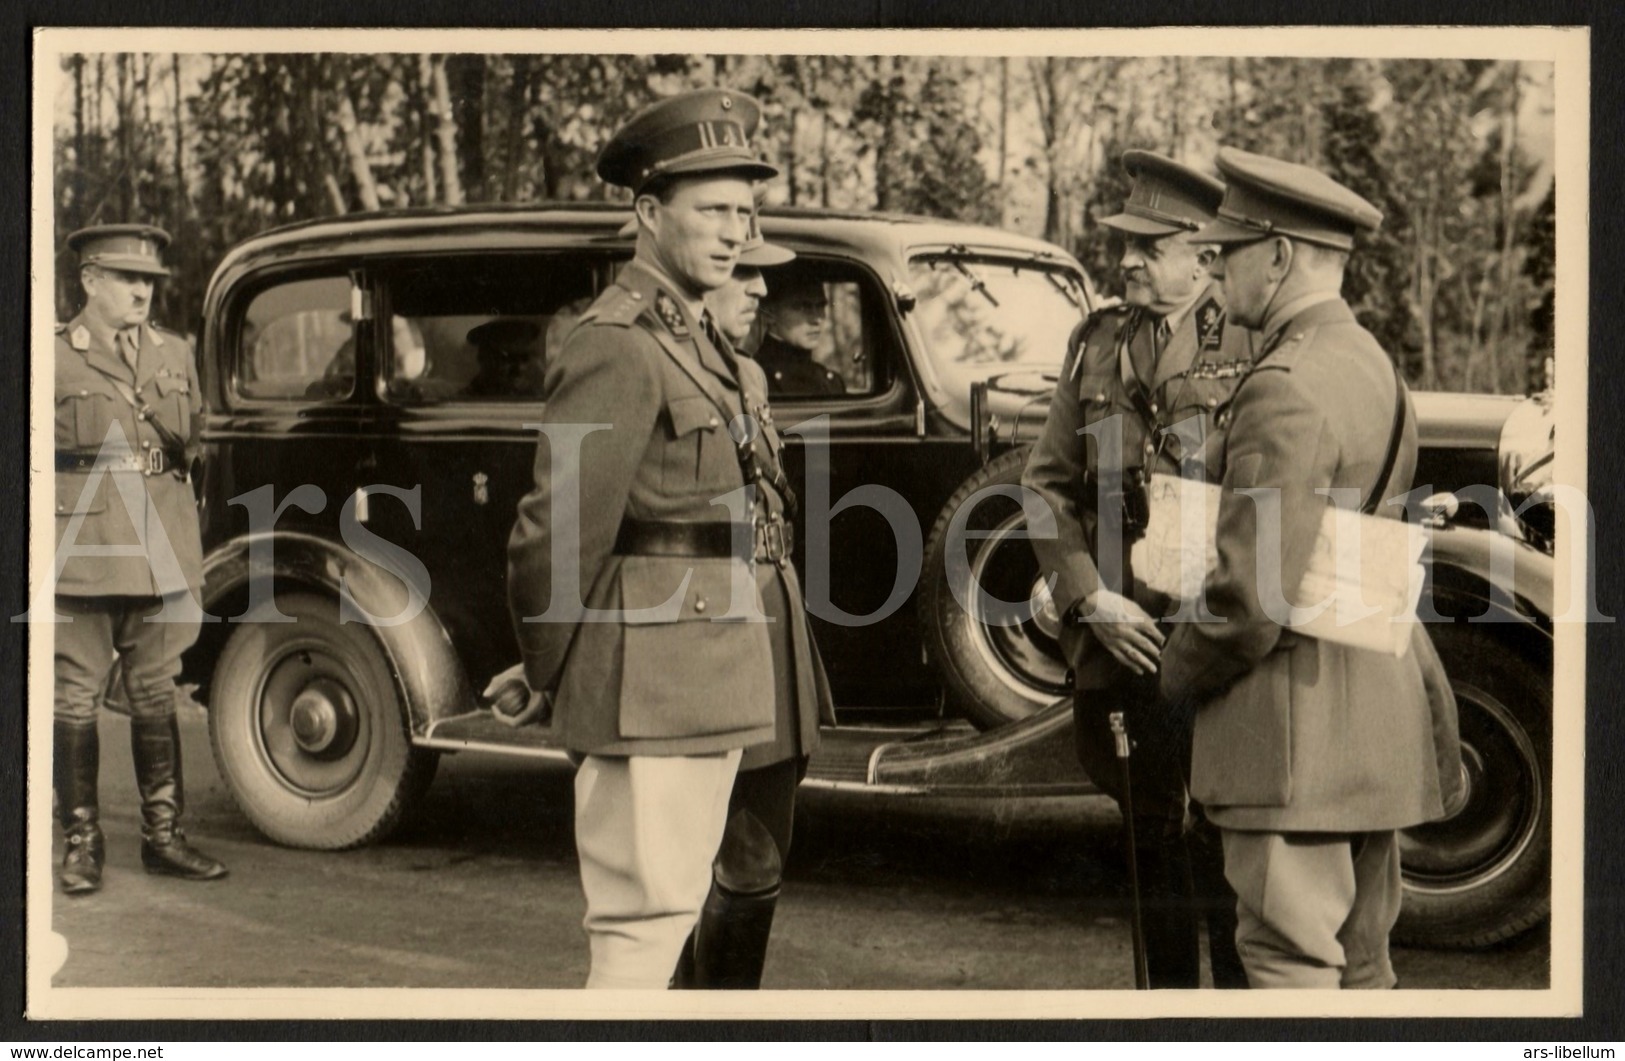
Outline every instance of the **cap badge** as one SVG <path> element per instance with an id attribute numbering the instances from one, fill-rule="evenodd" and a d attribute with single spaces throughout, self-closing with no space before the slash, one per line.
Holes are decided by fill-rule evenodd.
<path id="1" fill-rule="evenodd" d="M 723 96 L 720 101 L 720 105 L 724 110 L 728 110 L 732 108 L 733 104 L 731 97 Z"/>

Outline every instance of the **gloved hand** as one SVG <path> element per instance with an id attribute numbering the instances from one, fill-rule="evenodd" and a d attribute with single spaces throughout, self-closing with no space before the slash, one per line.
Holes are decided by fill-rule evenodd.
<path id="1" fill-rule="evenodd" d="M 494 676 L 480 695 L 488 704 L 494 717 L 508 726 L 515 727 L 532 724 L 548 724 L 552 714 L 551 698 L 544 690 L 530 690 L 525 678 L 522 664 L 516 664 Z"/>

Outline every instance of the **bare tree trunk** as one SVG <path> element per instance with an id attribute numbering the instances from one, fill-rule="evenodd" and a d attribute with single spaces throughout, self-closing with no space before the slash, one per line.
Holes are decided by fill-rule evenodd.
<path id="1" fill-rule="evenodd" d="M 346 85 L 339 85 L 336 118 L 342 134 L 346 157 L 363 210 L 379 210 L 381 205 L 372 169 L 359 134 L 355 111 Z M 344 213 L 342 195 L 337 198 L 339 212 Z M 336 185 L 330 174 L 326 174 L 327 181 Z"/>
<path id="2" fill-rule="evenodd" d="M 514 57 L 510 81 L 506 95 L 507 124 L 505 130 L 504 159 L 501 186 L 501 202 L 515 201 L 524 141 L 522 134 L 525 127 L 526 103 L 530 93 L 532 62 L 531 56 L 522 54 Z"/>
<path id="3" fill-rule="evenodd" d="M 171 57 L 174 97 L 173 118 L 175 129 L 175 159 L 174 166 L 175 188 L 175 218 L 177 226 L 183 226 L 190 214 L 185 175 L 184 146 L 184 103 L 182 95 L 180 56 L 175 52 Z"/>
<path id="4" fill-rule="evenodd" d="M 347 206 L 340 185 L 332 173 L 323 173 L 323 184 L 330 205 L 334 214 L 339 215 L 347 213 Z"/>
<path id="5" fill-rule="evenodd" d="M 886 211 L 894 208 L 892 166 L 895 149 L 895 101 L 893 96 L 892 77 L 895 67 L 895 56 L 877 56 L 875 78 L 882 91 L 882 107 L 881 140 L 877 147 L 875 174 L 877 210 Z"/>
<path id="6" fill-rule="evenodd" d="M 116 57 L 116 94 L 115 115 L 117 123 L 116 135 L 118 148 L 117 167 L 117 183 L 120 220 L 125 221 L 133 220 L 134 200 L 132 181 L 133 170 L 131 124 L 131 84 L 130 56 L 126 53 L 118 53 Z"/>
<path id="7" fill-rule="evenodd" d="M 105 175 L 105 126 L 103 120 L 102 106 L 105 89 L 105 61 L 103 55 L 98 54 L 96 58 L 96 87 L 93 101 L 91 125 L 95 133 L 94 156 L 91 172 Z"/>
<path id="8" fill-rule="evenodd" d="M 826 208 L 830 206 L 830 168 L 829 145 L 829 119 L 827 113 L 820 112 L 819 175 L 819 205 Z"/>
<path id="9" fill-rule="evenodd" d="M 474 201 L 487 201 L 484 135 L 485 98 L 488 79 L 488 56 L 475 54 L 445 57 L 440 64 L 448 87 L 446 112 L 452 119 L 454 131 L 453 141 L 462 178 L 465 197 Z"/>
<path id="10" fill-rule="evenodd" d="M 1496 310 L 1492 319 L 1493 342 L 1488 345 L 1492 392 L 1501 394 L 1500 355 L 1512 314 L 1514 293 L 1512 262 L 1516 219 L 1513 208 L 1520 86 L 1521 66 L 1515 59 L 1512 65 L 1502 125 L 1499 210 L 1501 233 L 1501 242 L 1498 265 L 1499 279 Z"/>
<path id="11" fill-rule="evenodd" d="M 429 100 L 431 94 L 432 74 L 430 57 L 425 54 L 418 57 L 419 77 L 415 87 L 414 101 L 417 120 L 420 173 L 423 186 L 423 202 L 428 205 L 437 201 L 437 181 L 433 155 L 432 115 Z"/>
<path id="12" fill-rule="evenodd" d="M 998 138 L 999 142 L 998 155 L 998 183 L 1002 190 L 1006 181 L 1007 171 L 1009 92 L 1009 57 L 999 57 L 1000 82 Z"/>
<path id="13" fill-rule="evenodd" d="M 72 60 L 74 75 L 74 166 L 70 173 L 71 191 L 73 211 L 69 221 L 75 229 L 84 216 L 86 194 L 85 177 L 87 171 L 85 123 L 85 57 L 77 53 Z"/>
<path id="14" fill-rule="evenodd" d="M 444 57 L 431 57 L 430 64 L 431 84 L 430 107 L 436 121 L 436 135 L 443 195 L 441 200 L 448 205 L 460 205 L 465 201 L 458 168 L 457 141 L 457 129 L 452 107 Z"/>

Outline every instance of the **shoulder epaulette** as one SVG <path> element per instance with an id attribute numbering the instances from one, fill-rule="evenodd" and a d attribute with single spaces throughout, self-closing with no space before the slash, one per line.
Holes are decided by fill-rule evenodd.
<path id="1" fill-rule="evenodd" d="M 55 335 L 66 335 L 68 330 L 68 325 L 64 322 L 59 322 L 55 324 L 54 331 Z"/>
<path id="2" fill-rule="evenodd" d="M 630 327 L 647 308 L 641 295 L 615 284 L 604 291 L 589 307 L 577 323 L 577 327 L 593 323 L 621 327 Z"/>
<path id="3" fill-rule="evenodd" d="M 1073 358 L 1073 362 L 1071 375 L 1076 376 L 1082 365 L 1082 352 L 1094 332 L 1105 322 L 1112 320 L 1118 330 L 1126 324 L 1135 307 L 1125 302 L 1118 302 L 1094 309 L 1076 328 L 1069 342 L 1068 356 Z"/>

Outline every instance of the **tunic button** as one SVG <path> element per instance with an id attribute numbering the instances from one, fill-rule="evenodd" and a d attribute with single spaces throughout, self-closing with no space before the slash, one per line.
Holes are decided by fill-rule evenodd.
<path id="1" fill-rule="evenodd" d="M 1210 397 L 1207 401 L 1208 407 L 1216 407 L 1218 403 L 1218 399 Z"/>
<path id="2" fill-rule="evenodd" d="M 80 397 L 88 397 L 88 390 L 82 390 L 78 393 Z"/>
<path id="3" fill-rule="evenodd" d="M 707 601 L 702 597 L 697 597 L 694 603 L 694 611 L 697 613 L 704 613 L 707 609 Z"/>
<path id="4" fill-rule="evenodd" d="M 630 296 L 635 300 L 641 300 L 643 296 L 642 296 L 641 292 L 633 291 Z"/>
<path id="5" fill-rule="evenodd" d="M 1098 402 L 1102 402 L 1106 400 L 1106 396 L 1104 392 L 1099 392 L 1095 395 L 1094 400 Z"/>
<path id="6" fill-rule="evenodd" d="M 719 425 L 719 421 L 716 416 L 711 416 L 708 421 L 708 426 L 714 428 Z"/>
<path id="7" fill-rule="evenodd" d="M 151 445 L 150 440 L 143 439 L 140 446 L 144 449 L 150 449 Z"/>
<path id="8" fill-rule="evenodd" d="M 1149 407 L 1152 414 L 1157 414 L 1159 410 L 1158 403 L 1152 402 Z"/>

